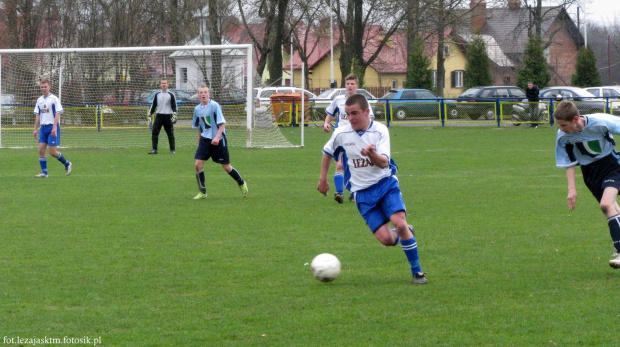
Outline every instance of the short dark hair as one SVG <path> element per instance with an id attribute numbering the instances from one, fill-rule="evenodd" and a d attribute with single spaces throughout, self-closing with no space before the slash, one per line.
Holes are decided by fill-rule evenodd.
<path id="1" fill-rule="evenodd" d="M 572 121 L 575 116 L 579 116 L 579 111 L 573 102 L 566 100 L 559 102 L 555 107 L 554 114 L 554 118 L 557 119 L 567 121 Z"/>
<path id="2" fill-rule="evenodd" d="M 350 74 L 345 77 L 345 81 L 352 80 L 357 81 L 355 82 L 359 83 L 359 79 L 357 75 L 352 73 L 353 74 Z"/>
<path id="3" fill-rule="evenodd" d="M 355 94 L 349 97 L 348 97 L 345 103 L 346 106 L 351 106 L 355 104 L 358 104 L 362 110 L 365 110 L 369 108 L 369 104 L 367 100 L 363 95 L 359 94 Z"/>

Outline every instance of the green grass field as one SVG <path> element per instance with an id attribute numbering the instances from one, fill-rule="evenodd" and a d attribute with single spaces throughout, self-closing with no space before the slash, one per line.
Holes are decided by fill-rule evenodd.
<path id="1" fill-rule="evenodd" d="M 400 247 L 383 247 L 367 230 L 353 203 L 338 204 L 316 191 L 322 146 L 329 136 L 319 128 L 307 127 L 305 147 L 286 149 L 231 149 L 231 161 L 247 181 L 251 192 L 244 200 L 233 180 L 211 161 L 206 166 L 208 200 L 193 201 L 197 192 L 193 164 L 194 147 L 179 147 L 176 154 L 147 155 L 149 139 L 143 148 L 105 150 L 63 149 L 65 156 L 74 163 L 73 175 L 66 177 L 61 163 L 49 159 L 50 178 L 32 178 L 39 170 L 36 149 L 0 150 L 0 339 L 25 338 L 101 337 L 101 346 L 201 346 L 236 345 L 289 346 L 439 346 L 616 345 L 619 337 L 613 326 L 619 316 L 612 298 L 620 283 L 620 273 L 606 265 L 613 250 L 605 219 L 579 177 L 577 210 L 569 212 L 566 206 L 566 179 L 563 170 L 555 168 L 554 155 L 555 129 L 545 126 L 535 130 L 522 127 L 391 127 L 392 154 L 398 164 L 401 186 L 418 241 L 422 264 L 430 283 L 413 287 L 408 265 Z M 334 253 L 344 266 L 340 277 L 332 283 L 316 282 L 306 264 L 320 252 Z M 299 129 L 283 128 L 285 135 L 299 138 Z"/>

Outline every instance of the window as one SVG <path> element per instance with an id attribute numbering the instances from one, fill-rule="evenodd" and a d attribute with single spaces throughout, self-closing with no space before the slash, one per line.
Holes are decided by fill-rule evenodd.
<path id="1" fill-rule="evenodd" d="M 447 45 L 442 46 L 444 47 L 444 56 L 446 57 L 450 56 L 450 47 L 451 46 Z"/>
<path id="2" fill-rule="evenodd" d="M 186 68 L 180 68 L 181 82 L 182 83 L 187 83 L 188 81 L 188 69 Z"/>
<path id="3" fill-rule="evenodd" d="M 397 82 L 396 80 L 392 80 L 392 88 L 395 88 L 393 89 L 397 88 Z"/>
<path id="4" fill-rule="evenodd" d="M 414 91 L 404 91 L 401 98 L 404 99 L 415 99 L 416 97 L 416 95 Z"/>
<path id="5" fill-rule="evenodd" d="M 452 88 L 463 88 L 463 81 L 464 71 L 462 70 L 454 70 L 456 71 L 452 71 L 451 75 L 452 79 Z"/>
<path id="6" fill-rule="evenodd" d="M 432 85 L 435 89 L 437 86 L 437 72 L 436 70 L 432 70 L 431 72 L 432 76 L 431 75 L 432 81 Z"/>

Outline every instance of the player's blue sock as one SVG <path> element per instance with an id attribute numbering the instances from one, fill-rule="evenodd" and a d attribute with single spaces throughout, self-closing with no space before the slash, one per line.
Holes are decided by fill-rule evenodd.
<path id="1" fill-rule="evenodd" d="M 391 231 L 395 233 L 397 238 L 396 239 L 392 246 L 394 246 L 398 245 L 401 241 L 401 239 L 396 230 L 397 229 L 392 228 Z"/>
<path id="2" fill-rule="evenodd" d="M 229 172 L 228 173 L 238 184 L 239 185 L 243 185 L 244 181 L 241 177 L 237 170 L 235 168 L 231 168 L 233 169 Z"/>
<path id="3" fill-rule="evenodd" d="M 411 266 L 412 275 L 417 273 L 422 272 L 419 262 L 419 260 L 416 238 L 412 238 L 407 240 L 401 240 L 401 245 L 404 252 Z"/>
<path id="4" fill-rule="evenodd" d="M 40 166 L 43 174 L 48 174 L 47 165 L 47 158 L 39 158 Z"/>
<path id="5" fill-rule="evenodd" d="M 57 160 L 64 164 L 66 167 L 68 164 L 68 162 L 67 161 L 62 154 L 61 152 L 57 158 Z"/>
<path id="6" fill-rule="evenodd" d="M 344 184 L 344 178 L 342 173 L 337 172 L 334 176 L 334 184 L 336 192 L 340 194 L 343 194 Z"/>
<path id="7" fill-rule="evenodd" d="M 608 224 L 610 232 L 611 237 L 615 248 L 618 253 L 620 253 L 620 214 L 613 216 L 608 219 Z"/>

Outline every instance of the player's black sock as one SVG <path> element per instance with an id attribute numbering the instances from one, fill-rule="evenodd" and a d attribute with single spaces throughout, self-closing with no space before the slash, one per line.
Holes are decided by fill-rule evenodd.
<path id="1" fill-rule="evenodd" d="M 620 253 L 620 214 L 613 216 L 608 219 L 608 224 L 610 232 L 611 237 L 615 248 L 618 253 Z"/>
<path id="2" fill-rule="evenodd" d="M 244 180 L 243 180 L 238 172 L 235 168 L 231 168 L 233 169 L 229 172 L 227 173 L 239 184 L 237 185 L 242 185 L 244 184 Z"/>
<path id="3" fill-rule="evenodd" d="M 206 194 L 205 179 L 204 171 L 199 172 L 201 173 L 196 173 L 196 177 L 198 186 L 199 189 L 202 194 Z"/>

